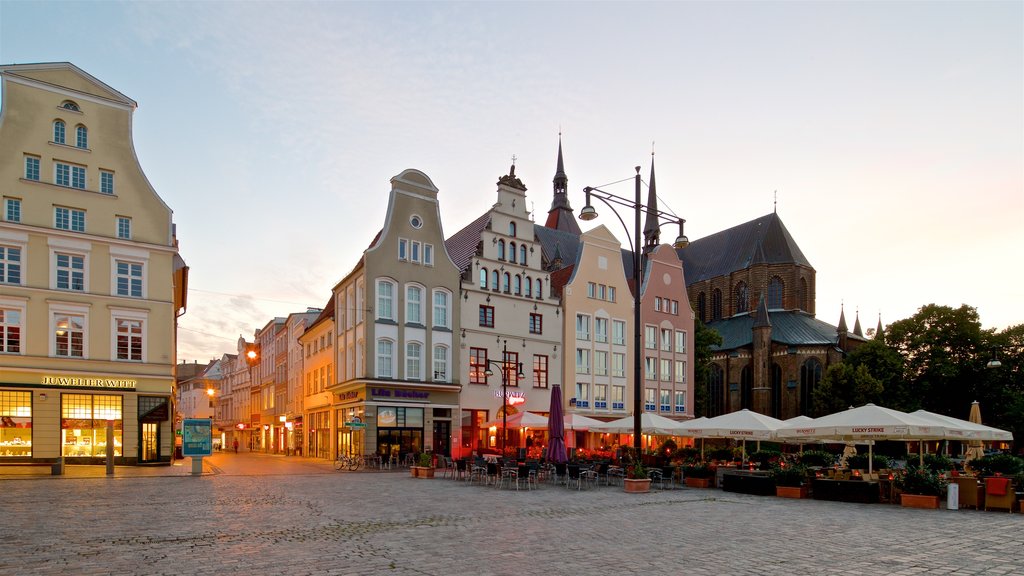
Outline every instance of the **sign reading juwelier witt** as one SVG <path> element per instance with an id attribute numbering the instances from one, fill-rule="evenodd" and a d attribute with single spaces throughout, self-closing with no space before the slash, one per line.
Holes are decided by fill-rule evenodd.
<path id="1" fill-rule="evenodd" d="M 199 457 L 212 455 L 212 420 L 208 419 L 191 419 L 185 418 L 182 424 L 182 455 L 185 457 Z"/>

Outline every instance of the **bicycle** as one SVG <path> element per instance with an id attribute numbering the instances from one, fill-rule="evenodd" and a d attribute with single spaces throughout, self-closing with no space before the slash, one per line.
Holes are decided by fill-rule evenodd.
<path id="1" fill-rule="evenodd" d="M 339 470 L 346 468 L 351 471 L 354 471 L 358 469 L 362 466 L 363 462 L 362 458 L 358 456 L 339 454 L 334 463 L 334 469 Z"/>

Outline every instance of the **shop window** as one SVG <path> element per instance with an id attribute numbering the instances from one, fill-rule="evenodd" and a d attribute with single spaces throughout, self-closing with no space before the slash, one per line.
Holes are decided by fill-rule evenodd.
<path id="1" fill-rule="evenodd" d="M 31 392 L 13 391 L 0 391 L 0 458 L 9 457 L 32 457 L 32 429 L 31 406 Z"/>
<path id="2" fill-rule="evenodd" d="M 62 453 L 64 457 L 102 457 L 106 455 L 106 447 L 109 440 L 114 442 L 114 456 L 122 456 L 123 426 L 122 397 L 110 395 L 62 394 L 61 429 Z M 107 440 L 107 420 L 113 420 L 114 438 Z"/>

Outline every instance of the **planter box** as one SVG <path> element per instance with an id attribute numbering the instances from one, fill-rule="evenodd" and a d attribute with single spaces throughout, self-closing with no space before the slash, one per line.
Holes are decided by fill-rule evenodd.
<path id="1" fill-rule="evenodd" d="M 711 482 L 711 478 L 700 478 L 684 477 L 685 486 L 693 488 L 708 488 Z"/>
<path id="2" fill-rule="evenodd" d="M 939 496 L 916 495 L 903 493 L 901 496 L 901 506 L 905 507 L 929 509 L 939 509 Z"/>
<path id="3" fill-rule="evenodd" d="M 412 466 L 411 469 L 413 477 L 430 479 L 434 478 L 435 468 L 431 467 Z"/>
<path id="4" fill-rule="evenodd" d="M 624 481 L 625 492 L 630 493 L 647 493 L 650 491 L 651 479 L 632 479 L 626 478 Z"/>
<path id="5" fill-rule="evenodd" d="M 808 497 L 808 490 L 807 486 L 794 487 L 776 486 L 776 496 L 786 498 L 804 499 Z"/>

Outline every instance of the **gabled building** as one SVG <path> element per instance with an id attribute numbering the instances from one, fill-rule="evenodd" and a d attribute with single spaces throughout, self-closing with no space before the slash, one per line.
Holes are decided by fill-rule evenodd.
<path id="1" fill-rule="evenodd" d="M 333 289 L 338 336 L 335 364 L 338 368 L 337 381 L 327 389 L 335 395 L 332 429 L 337 430 L 337 452 L 352 454 L 380 454 L 390 457 L 401 457 L 425 450 L 451 455 L 458 410 L 460 352 L 454 330 L 460 323 L 460 308 L 454 300 L 459 296 L 459 271 L 445 248 L 436 187 L 425 173 L 410 168 L 392 178 L 385 224 L 353 269 Z"/>
<path id="2" fill-rule="evenodd" d="M 299 350 L 302 355 L 300 362 L 302 375 L 301 382 L 302 386 L 301 395 L 303 407 L 303 426 L 305 433 L 305 443 L 303 454 L 312 457 L 330 459 L 335 452 L 332 448 L 331 412 L 333 398 L 327 387 L 335 382 L 335 359 L 338 355 L 333 342 L 336 308 L 333 294 L 322 312 L 316 317 L 298 338 Z"/>
<path id="3" fill-rule="evenodd" d="M 283 404 L 284 410 L 278 417 L 279 422 L 283 421 L 285 432 L 284 447 L 287 454 L 303 454 L 305 439 L 304 427 L 305 423 L 305 380 L 306 374 L 305 359 L 306 349 L 300 339 L 310 325 L 323 314 L 324 310 L 310 307 L 305 312 L 288 314 L 285 325 L 284 344 L 287 359 L 285 368 L 286 392 Z M 333 333 L 324 334 L 324 339 L 315 343 L 318 351 L 333 350 Z M 310 350 L 314 343 L 310 342 Z"/>
<path id="4" fill-rule="evenodd" d="M 132 119 L 137 103 L 71 63 L 1 65 L 2 105 L 0 112 L 0 377 L 0 459 L 7 461 L 101 463 L 111 442 L 116 464 L 170 463 L 174 442 L 172 396 L 175 382 L 177 317 L 185 312 L 188 268 L 179 255 L 171 211 L 151 185 L 138 162 L 132 139 Z M 114 420 L 114 438 L 107 438 L 107 420 Z"/>
<path id="5" fill-rule="evenodd" d="M 545 415 L 550 410 L 550 388 L 563 382 L 559 352 L 562 336 L 558 299 L 551 294 L 550 274 L 545 268 L 543 246 L 536 236 L 526 203 L 526 187 L 516 175 L 514 164 L 508 174 L 498 179 L 496 201 L 491 209 L 449 238 L 445 244 L 461 274 L 459 306 L 461 310 L 460 348 L 464 359 L 459 365 L 461 383 L 461 425 L 457 435 L 460 455 L 501 448 L 501 428 L 486 423 L 507 420 L 505 413 L 528 411 Z M 505 447 L 534 446 L 534 436 L 543 432 L 517 428 L 506 430 Z M 520 365 L 524 378 L 515 376 Z M 502 365 L 510 367 L 503 376 Z"/>

